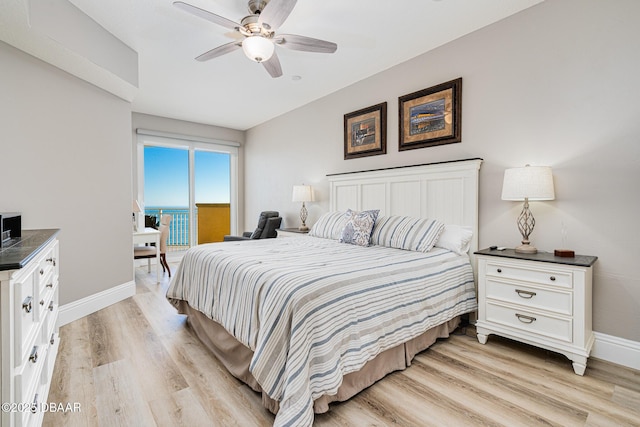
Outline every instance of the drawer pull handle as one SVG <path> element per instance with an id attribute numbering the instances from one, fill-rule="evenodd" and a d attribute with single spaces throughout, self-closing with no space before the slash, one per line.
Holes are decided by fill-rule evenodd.
<path id="1" fill-rule="evenodd" d="M 54 307 L 54 305 L 53 301 L 51 301 L 48 307 L 49 311 L 53 311 Z"/>
<path id="2" fill-rule="evenodd" d="M 33 363 L 36 363 L 38 358 L 38 353 L 37 355 L 38 347 L 36 346 L 34 346 L 31 352 L 28 360 Z"/>
<path id="3" fill-rule="evenodd" d="M 38 404 L 38 394 L 35 394 L 33 402 L 31 406 L 31 412 L 35 414 L 37 412 Z"/>
<path id="4" fill-rule="evenodd" d="M 520 321 L 523 323 L 525 323 L 530 324 L 537 320 L 535 317 L 528 316 L 519 314 L 520 313 L 516 313 L 515 315 L 518 319 Z"/>
<path id="5" fill-rule="evenodd" d="M 46 262 L 50 262 L 53 266 L 56 266 L 56 262 L 55 258 L 51 257 L 51 258 L 46 259 Z"/>
<path id="6" fill-rule="evenodd" d="M 53 284 L 52 282 L 48 284 L 45 286 L 48 288 L 53 288 Z"/>
<path id="7" fill-rule="evenodd" d="M 503 272 L 502 271 L 502 269 L 498 268 L 497 271 L 499 273 Z"/>
<path id="8" fill-rule="evenodd" d="M 55 334 L 52 334 L 50 340 L 50 344 L 53 345 L 54 345 L 55 341 Z"/>
<path id="9" fill-rule="evenodd" d="M 32 310 L 32 298 L 33 297 L 29 296 L 23 301 L 22 306 L 22 308 L 27 312 L 25 313 L 30 313 Z"/>
<path id="10" fill-rule="evenodd" d="M 43 298 L 40 302 L 40 305 L 43 306 L 44 306 L 45 302 L 45 301 Z"/>
<path id="11" fill-rule="evenodd" d="M 39 274 L 42 275 L 44 274 L 44 269 L 40 269 Z"/>
<path id="12" fill-rule="evenodd" d="M 536 294 L 537 293 L 529 291 L 517 289 L 514 291 L 521 297 L 526 299 L 530 299 L 534 297 Z"/>
<path id="13" fill-rule="evenodd" d="M 550 276 L 550 280 L 553 281 L 557 280 L 556 279 L 556 277 L 554 276 Z"/>

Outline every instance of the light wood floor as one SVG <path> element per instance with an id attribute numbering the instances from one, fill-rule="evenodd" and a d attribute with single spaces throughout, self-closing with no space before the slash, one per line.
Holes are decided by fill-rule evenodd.
<path id="1" fill-rule="evenodd" d="M 81 412 L 45 413 L 44 426 L 272 426 L 274 417 L 262 408 L 259 396 L 230 375 L 194 336 L 186 325 L 184 316 L 178 315 L 163 297 L 169 284 L 167 276 L 160 285 L 154 283 L 155 271 L 149 275 L 144 267 L 136 270 L 137 295 L 61 328 L 61 342 L 48 402 L 81 403 Z M 416 357 L 412 366 L 404 371 L 393 373 L 347 402 L 335 405 L 329 413 L 316 416 L 315 426 L 323 426 L 622 426 L 640 426 L 640 372 L 590 358 L 584 378 L 574 375 L 570 361 L 561 356 L 492 336 L 484 347 L 462 330 L 455 335 L 438 343 Z"/>

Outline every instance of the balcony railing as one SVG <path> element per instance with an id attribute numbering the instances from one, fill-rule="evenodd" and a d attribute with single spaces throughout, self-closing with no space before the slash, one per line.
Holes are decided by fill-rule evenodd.
<path id="1" fill-rule="evenodd" d="M 190 237 L 189 216 L 189 212 L 188 208 L 153 207 L 150 208 L 145 208 L 145 215 L 154 216 L 156 219 L 156 223 L 159 224 L 161 216 L 164 214 L 168 214 L 172 216 L 172 220 L 169 229 L 169 235 L 167 241 L 167 251 L 175 251 L 186 250 L 191 246 Z M 197 228 L 197 208 L 195 212 L 196 230 Z"/>

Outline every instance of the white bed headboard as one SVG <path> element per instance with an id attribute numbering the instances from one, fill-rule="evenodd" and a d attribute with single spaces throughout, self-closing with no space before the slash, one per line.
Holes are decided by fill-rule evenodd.
<path id="1" fill-rule="evenodd" d="M 483 159 L 472 159 L 368 171 L 328 175 L 330 190 L 330 211 L 343 211 L 349 208 L 356 210 L 380 209 L 380 215 L 404 215 L 417 217 L 438 219 L 446 224 L 462 225 L 471 227 L 473 231 L 473 238 L 470 250 L 471 254 L 478 249 L 478 193 L 479 171 Z"/>

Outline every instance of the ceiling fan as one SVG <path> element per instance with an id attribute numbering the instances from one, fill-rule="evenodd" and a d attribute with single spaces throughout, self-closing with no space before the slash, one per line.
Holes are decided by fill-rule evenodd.
<path id="1" fill-rule="evenodd" d="M 174 6 L 194 15 L 235 31 L 241 34 L 244 38 L 217 47 L 194 58 L 199 61 L 206 61 L 237 50 L 242 49 L 248 58 L 263 65 L 272 78 L 282 77 L 282 69 L 277 55 L 275 51 L 275 44 L 289 49 L 308 52 L 331 53 L 336 51 L 337 47 L 335 43 L 299 35 L 287 34 L 276 35 L 276 30 L 284 23 L 296 4 L 297 0 L 248 0 L 248 9 L 251 14 L 245 17 L 238 23 L 213 13 L 181 1 L 174 1 Z"/>

